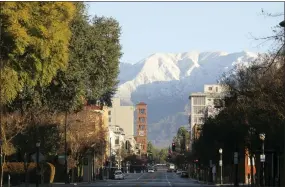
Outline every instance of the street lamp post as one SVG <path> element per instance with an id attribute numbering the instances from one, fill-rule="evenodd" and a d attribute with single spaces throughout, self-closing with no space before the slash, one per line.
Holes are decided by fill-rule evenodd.
<path id="1" fill-rule="evenodd" d="M 259 134 L 260 139 L 262 142 L 262 154 L 260 156 L 260 160 L 262 163 L 262 181 L 261 179 L 262 184 L 260 185 L 265 186 L 265 160 L 264 145 L 265 137 L 265 133 L 260 133 L 262 134 Z"/>
<path id="2" fill-rule="evenodd" d="M 39 154 L 40 142 L 39 140 L 36 144 L 36 164 L 37 162 L 36 169 L 36 187 L 39 187 L 39 180 L 40 174 L 39 159 Z"/>
<path id="3" fill-rule="evenodd" d="M 222 153 L 223 151 L 221 147 L 219 150 L 220 155 L 220 159 L 219 163 L 220 167 L 220 184 L 223 184 L 223 179 L 222 166 L 223 165 L 222 162 Z"/>

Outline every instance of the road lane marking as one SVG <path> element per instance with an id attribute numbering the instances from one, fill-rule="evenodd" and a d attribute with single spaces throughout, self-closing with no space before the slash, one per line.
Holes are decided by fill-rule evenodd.
<path id="1" fill-rule="evenodd" d="M 165 174 L 166 178 L 167 181 L 170 187 L 172 186 L 168 179 L 167 174 Z"/>
<path id="2" fill-rule="evenodd" d="M 141 176 L 136 179 L 137 180 L 138 180 L 144 175 L 146 174 L 144 172 Z"/>
<path id="3" fill-rule="evenodd" d="M 108 184 L 108 186 L 111 186 L 113 184 Z"/>

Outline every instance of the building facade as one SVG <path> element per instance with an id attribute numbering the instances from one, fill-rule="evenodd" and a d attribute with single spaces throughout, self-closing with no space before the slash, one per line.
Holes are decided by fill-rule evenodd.
<path id="1" fill-rule="evenodd" d="M 136 105 L 136 142 L 141 145 L 141 152 L 142 154 L 146 154 L 147 152 L 147 141 L 148 143 L 147 134 L 148 130 L 147 123 L 147 104 L 143 103 L 145 102 L 141 102 Z"/>
<path id="2" fill-rule="evenodd" d="M 118 126 L 109 126 L 109 131 L 110 143 L 109 152 L 110 150 L 109 156 L 110 160 L 112 156 L 113 157 L 116 165 L 113 165 L 113 167 L 116 166 L 119 168 L 121 168 L 121 163 L 123 159 L 121 153 L 122 149 L 125 149 L 125 134 L 123 128 L 122 128 Z M 111 154 L 111 157 L 110 156 Z"/>
<path id="3" fill-rule="evenodd" d="M 124 131 L 124 132 L 126 136 L 134 136 L 134 107 L 132 106 L 121 106 L 120 98 L 113 98 L 112 101 L 112 106 L 113 107 L 109 108 L 108 115 L 109 116 L 108 118 L 109 126 L 118 126 L 125 130 Z"/>
<path id="4" fill-rule="evenodd" d="M 189 119 L 190 125 L 190 131 L 191 135 L 190 142 L 190 148 L 191 150 L 192 146 L 193 141 L 199 137 L 200 130 L 202 127 L 206 118 L 211 117 L 217 115 L 223 106 L 223 102 L 222 98 L 224 97 L 225 90 L 222 86 L 217 84 L 212 84 L 214 85 L 204 85 L 204 92 L 201 92 L 193 93 L 189 96 L 191 108 L 190 121 Z"/>

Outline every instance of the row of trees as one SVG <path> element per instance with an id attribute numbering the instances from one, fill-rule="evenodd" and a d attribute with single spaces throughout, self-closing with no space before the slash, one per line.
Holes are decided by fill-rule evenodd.
<path id="1" fill-rule="evenodd" d="M 230 72 L 223 75 L 221 83 L 227 90 L 224 100 L 224 106 L 220 113 L 214 117 L 206 119 L 201 131 L 200 138 L 194 144 L 193 148 L 194 158 L 199 159 L 200 164 L 208 167 L 210 159 L 218 163 L 219 157 L 219 148 L 223 148 L 223 161 L 224 167 L 231 167 L 233 163 L 233 152 L 239 152 L 240 158 L 244 158 L 245 153 L 245 149 L 247 149 L 251 158 L 256 154 L 257 168 L 257 178 L 260 179 L 259 166 L 259 157 L 262 143 L 259 137 L 260 133 L 266 133 L 265 144 L 265 150 L 269 150 L 280 156 L 284 155 L 284 127 L 285 123 L 284 119 L 285 113 L 285 73 L 284 54 L 279 53 L 269 53 L 261 55 L 247 66 L 245 65 L 236 67 Z M 274 177 L 268 173 L 272 182 Z M 282 164 L 280 159 L 280 167 L 282 171 Z M 278 171 L 275 167 L 275 173 Z"/>
<path id="2" fill-rule="evenodd" d="M 175 145 L 175 151 L 170 150 L 169 152 L 170 152 L 168 161 L 175 164 L 178 168 L 182 168 L 185 169 L 186 163 L 188 163 L 190 158 L 189 146 L 190 142 L 190 134 L 185 127 L 184 128 L 183 126 L 178 129 L 176 134 L 173 138 L 173 141 L 172 141 Z M 170 149 L 172 149 L 171 147 Z"/>
<path id="3" fill-rule="evenodd" d="M 23 153 L 30 153 L 34 151 L 37 140 L 41 140 L 41 152 L 51 157 L 62 153 L 64 144 L 63 137 L 65 117 L 67 116 L 68 130 L 68 145 L 71 158 L 74 162 L 70 167 L 74 167 L 79 164 L 80 157 L 91 147 L 106 146 L 104 126 L 99 126 L 99 120 L 89 119 L 90 114 L 83 107 L 88 102 L 92 101 L 97 104 L 110 106 L 112 97 L 116 91 L 119 62 L 121 56 L 120 33 L 119 23 L 114 18 L 96 17 L 90 18 L 87 13 L 87 8 L 85 4 L 80 2 L 0 2 L 0 10 L 1 28 L 0 32 L 1 40 L 0 46 L 1 72 L 0 78 L 1 136 L 3 146 L 3 157 L 17 153 L 19 161 L 23 159 Z M 89 136 L 85 136 L 92 130 L 89 126 L 94 128 L 94 123 L 96 130 Z M 102 154 L 101 150 L 96 154 Z"/>

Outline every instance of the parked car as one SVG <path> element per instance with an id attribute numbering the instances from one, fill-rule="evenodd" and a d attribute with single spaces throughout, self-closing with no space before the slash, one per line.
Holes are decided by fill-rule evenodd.
<path id="1" fill-rule="evenodd" d="M 176 174 L 181 174 L 182 172 L 181 168 L 180 170 L 179 168 L 176 172 Z"/>
<path id="2" fill-rule="evenodd" d="M 184 178 L 188 178 L 189 177 L 188 172 L 184 171 L 181 172 L 181 177 Z"/>
<path id="3" fill-rule="evenodd" d="M 120 171 L 116 171 L 114 175 L 115 177 L 115 179 L 122 179 L 120 180 L 124 179 L 124 174 Z"/>
<path id="4" fill-rule="evenodd" d="M 149 168 L 148 171 L 148 173 L 154 173 L 154 169 L 153 168 Z"/>

